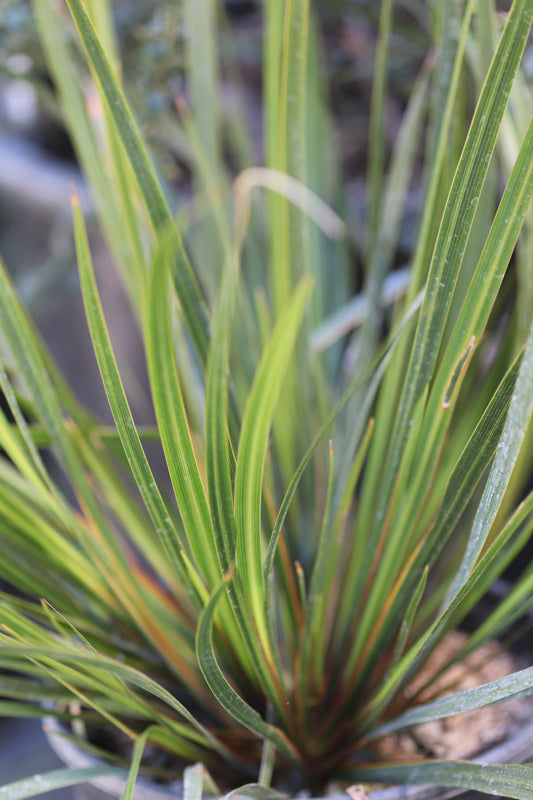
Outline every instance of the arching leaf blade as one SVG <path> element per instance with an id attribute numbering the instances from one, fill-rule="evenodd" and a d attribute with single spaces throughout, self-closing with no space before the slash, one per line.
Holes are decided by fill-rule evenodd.
<path id="1" fill-rule="evenodd" d="M 64 768 L 16 781 L 0 788 L 0 800 L 23 800 L 42 793 L 82 783 L 94 778 L 110 776 L 124 777 L 128 774 L 126 770 L 115 767 L 103 766 L 77 769 Z"/>
<path id="2" fill-rule="evenodd" d="M 264 721 L 258 712 L 241 698 L 225 677 L 218 663 L 213 645 L 213 626 L 216 607 L 226 589 L 226 584 L 222 583 L 214 592 L 201 615 L 197 631 L 196 645 L 198 661 L 206 682 L 217 700 L 234 719 L 261 738 L 270 741 L 282 752 L 289 756 L 294 756 L 294 751 L 288 740 L 280 731 Z"/>
<path id="3" fill-rule="evenodd" d="M 434 762 L 394 765 L 384 764 L 374 767 L 360 767 L 349 774 L 352 780 L 366 782 L 373 781 L 402 785 L 428 785 L 443 788 L 461 788 L 519 800 L 533 800 L 533 767 L 525 765 L 488 765 L 456 761 Z"/>
<path id="4" fill-rule="evenodd" d="M 153 521 L 155 528 L 184 583 L 193 595 L 193 590 L 188 577 L 181 550 L 187 543 L 181 541 L 168 513 L 142 446 L 126 396 L 112 347 L 104 317 L 92 264 L 91 257 L 81 210 L 75 200 L 73 204 L 75 236 L 81 285 L 90 333 L 107 397 L 130 468 L 142 498 Z"/>

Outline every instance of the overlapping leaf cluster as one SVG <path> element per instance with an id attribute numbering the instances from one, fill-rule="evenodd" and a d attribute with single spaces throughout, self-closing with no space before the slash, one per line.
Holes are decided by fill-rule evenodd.
<path id="1" fill-rule="evenodd" d="M 533 189 L 533 136 L 530 92 L 519 67 L 533 18 L 532 0 L 515 0 L 502 27 L 490 0 L 435 3 L 427 19 L 435 49 L 418 78 L 387 165 L 384 112 L 393 2 L 382 2 L 370 128 L 368 211 L 363 240 L 322 201 L 341 207 L 343 187 L 320 81 L 318 33 L 307 0 L 270 0 L 264 4 L 265 169 L 256 167 L 243 116 L 227 121 L 221 114 L 216 2 L 186 1 L 188 98 L 177 98 L 177 118 L 188 143 L 196 199 L 192 212 L 170 210 L 172 192 L 158 178 L 120 85 L 120 69 L 107 0 L 66 0 L 87 58 L 87 73 L 67 43 L 61 4 L 34 0 L 35 14 L 64 114 L 142 333 L 155 417 L 153 428 L 137 427 L 102 308 L 82 212 L 73 197 L 76 250 L 88 324 L 115 426 L 106 428 L 79 405 L 58 373 L 3 270 L 0 283 L 0 317 L 4 357 L 0 381 L 11 415 L 1 414 L 0 494 L 2 577 L 18 590 L 1 594 L 1 714 L 39 714 L 46 700 L 61 719 L 75 717 L 77 729 L 98 717 L 135 742 L 129 796 L 147 742 L 173 755 L 174 773 L 201 761 L 222 789 L 250 782 L 285 789 L 322 791 L 331 779 L 465 786 L 518 798 L 533 798 L 531 768 L 431 762 L 413 765 L 369 764 L 378 736 L 532 690 L 533 670 L 423 706 L 403 691 L 447 632 L 457 626 L 527 541 L 533 530 L 533 494 L 525 494 L 533 404 L 533 322 L 530 200 Z M 457 659 L 504 630 L 533 604 L 533 573 L 527 569 L 508 597 L 469 640 Z M 410 271 L 391 274 L 405 199 L 414 173 L 426 194 Z M 349 298 L 349 253 L 355 249 L 365 269 L 364 298 Z M 233 183 L 222 153 L 227 128 L 238 144 L 240 174 Z M 164 452 L 170 483 L 152 467 L 147 445 L 155 440 Z M 470 80 L 479 87 L 469 126 L 459 100 Z M 409 275 L 390 315 L 383 305 L 399 275 Z M 50 788 L 86 777 L 60 772 L 47 778 Z M 517 290 L 512 301 L 500 291 L 507 271 Z M 23 797 L 27 784 L 4 790 L 5 797 Z M 197 772 L 186 777 L 201 792 Z"/>

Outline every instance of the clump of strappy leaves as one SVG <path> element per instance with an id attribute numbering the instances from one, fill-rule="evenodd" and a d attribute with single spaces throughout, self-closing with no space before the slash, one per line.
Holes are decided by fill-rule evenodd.
<path id="1" fill-rule="evenodd" d="M 6 585 L 1 597 L 2 713 L 38 714 L 43 700 L 96 753 L 95 725 L 113 728 L 134 745 L 126 795 L 130 797 L 139 768 L 171 780 L 184 773 L 188 790 L 217 792 L 252 783 L 245 791 L 324 791 L 332 781 L 427 784 L 466 787 L 513 797 L 533 797 L 531 767 L 433 761 L 382 763 L 375 743 L 384 735 L 532 690 L 533 669 L 425 704 L 408 687 L 447 632 L 456 628 L 530 538 L 533 522 L 533 494 L 524 494 L 530 463 L 533 357 L 530 196 L 533 188 L 533 134 L 529 119 L 530 91 L 520 65 L 533 15 L 531 0 L 516 0 L 503 19 L 488 2 L 437 3 L 426 11 L 431 53 L 415 83 L 390 155 L 385 141 L 388 47 L 395 16 L 392 2 L 382 3 L 375 57 L 365 224 L 348 210 L 342 219 L 331 208 L 349 208 L 321 83 L 319 33 L 306 0 L 264 3 L 264 164 L 258 167 L 237 78 L 226 75 L 217 43 L 217 4 L 196 0 L 184 3 L 186 92 L 176 97 L 176 121 L 192 177 L 194 203 L 176 207 L 172 188 L 160 182 L 121 88 L 119 58 L 106 1 L 66 0 L 70 16 L 49 0 L 34 0 L 34 10 L 63 113 L 142 334 L 155 420 L 141 425 L 128 405 L 134 393 L 129 368 L 113 343 L 112 313 L 103 313 L 82 210 L 73 197 L 76 251 L 88 325 L 113 421 L 105 425 L 80 405 L 58 372 L 3 271 L 1 280 L 0 317 L 5 354 L 0 379 L 11 414 L 0 416 L 3 458 L 0 462 L 1 569 Z M 515 623 L 532 604 L 532 570 L 528 570 L 447 666 Z M 424 197 L 409 265 L 393 271 L 413 175 Z M 42 777 L 35 790 L 73 783 L 89 773 L 61 770 Z M 63 33 L 73 20 L 89 61 L 87 70 Z M 364 270 L 364 292 L 349 297 L 354 256 Z M 229 140 L 239 175 L 231 175 L 223 156 Z M 234 114 L 222 114 L 229 80 L 235 100 Z M 146 756 L 155 749 L 169 754 L 162 767 Z M 95 767 L 90 774 L 121 771 L 113 765 Z M 154 465 L 162 451 L 167 469 Z"/>

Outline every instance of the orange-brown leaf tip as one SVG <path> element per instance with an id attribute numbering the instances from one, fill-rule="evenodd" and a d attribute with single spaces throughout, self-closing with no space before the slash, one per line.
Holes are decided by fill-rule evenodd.
<path id="1" fill-rule="evenodd" d="M 80 205 L 80 201 L 75 187 L 72 183 L 69 188 L 70 194 L 70 199 L 71 205 L 73 209 L 79 209 Z"/>
<path id="2" fill-rule="evenodd" d="M 176 93 L 174 96 L 174 102 L 176 108 L 180 114 L 184 114 L 188 113 L 188 106 L 187 101 L 185 97 L 182 93 Z"/>

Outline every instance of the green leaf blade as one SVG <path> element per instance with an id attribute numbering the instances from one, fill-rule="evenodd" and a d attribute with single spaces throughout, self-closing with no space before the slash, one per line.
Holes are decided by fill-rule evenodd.
<path id="1" fill-rule="evenodd" d="M 127 774 L 126 770 L 103 766 L 99 767 L 76 769 L 64 768 L 17 781 L 0 788 L 0 800 L 24 800 L 41 793 L 79 784 L 94 778 L 112 776 L 124 778 Z"/>
<path id="2" fill-rule="evenodd" d="M 374 531 L 381 525 L 389 500 L 416 399 L 431 376 L 444 331 L 447 315 L 452 299 L 456 276 L 459 270 L 477 205 L 513 82 L 518 68 L 533 17 L 533 6 L 526 0 L 516 0 L 512 8 L 478 103 L 461 158 L 449 193 L 432 259 L 424 301 L 420 312 L 419 323 L 405 384 L 392 446 L 374 525 Z"/>
<path id="3" fill-rule="evenodd" d="M 225 677 L 218 663 L 213 645 L 213 626 L 215 610 L 226 587 L 224 582 L 216 589 L 202 613 L 197 630 L 196 645 L 198 661 L 205 679 L 207 683 L 217 700 L 234 719 L 261 738 L 270 741 L 285 754 L 290 756 L 295 752 L 286 737 L 278 730 L 264 721 L 258 712 L 241 698 Z"/>
<path id="4" fill-rule="evenodd" d="M 530 692 L 533 688 L 533 667 L 520 671 L 501 679 L 493 681 L 484 685 L 449 695 L 410 710 L 390 722 L 378 727 L 373 730 L 370 738 L 374 739 L 383 735 L 427 722 L 463 713 L 514 697 L 519 694 Z"/>
<path id="5" fill-rule="evenodd" d="M 112 347 L 104 317 L 92 264 L 86 232 L 79 204 L 74 201 L 74 226 L 82 292 L 91 336 L 97 360 L 110 406 L 127 459 L 139 491 L 153 521 L 156 530 L 182 578 L 184 585 L 188 586 L 192 597 L 194 593 L 189 581 L 181 550 L 184 545 L 173 525 L 160 493 L 140 440 L 126 396 Z"/>
<path id="6" fill-rule="evenodd" d="M 268 438 L 275 407 L 296 339 L 312 284 L 309 280 L 303 280 L 285 313 L 279 319 L 270 342 L 263 354 L 248 400 L 243 419 L 237 459 L 235 482 L 235 515 L 237 530 L 237 541 L 236 546 L 237 566 L 247 593 L 253 616 L 259 629 L 259 635 L 264 644 L 268 641 L 264 617 L 264 598 L 265 592 L 261 546 L 261 503 L 262 481 Z"/>
<path id="7" fill-rule="evenodd" d="M 211 527 L 208 503 L 191 437 L 176 361 L 172 332 L 172 297 L 170 275 L 170 260 L 176 243 L 173 235 L 169 242 L 164 242 L 157 252 L 151 274 L 147 342 L 147 358 L 153 399 L 164 451 L 178 506 L 187 535 L 186 549 L 194 558 L 209 586 L 218 585 L 221 575 Z"/>
<path id="8" fill-rule="evenodd" d="M 518 800 L 533 800 L 533 767 L 524 765 L 491 765 L 450 761 L 395 765 L 384 764 L 376 767 L 361 767 L 351 773 L 351 779 L 364 782 L 382 782 L 400 785 L 425 786 L 433 786 L 441 788 L 460 788 Z"/>

